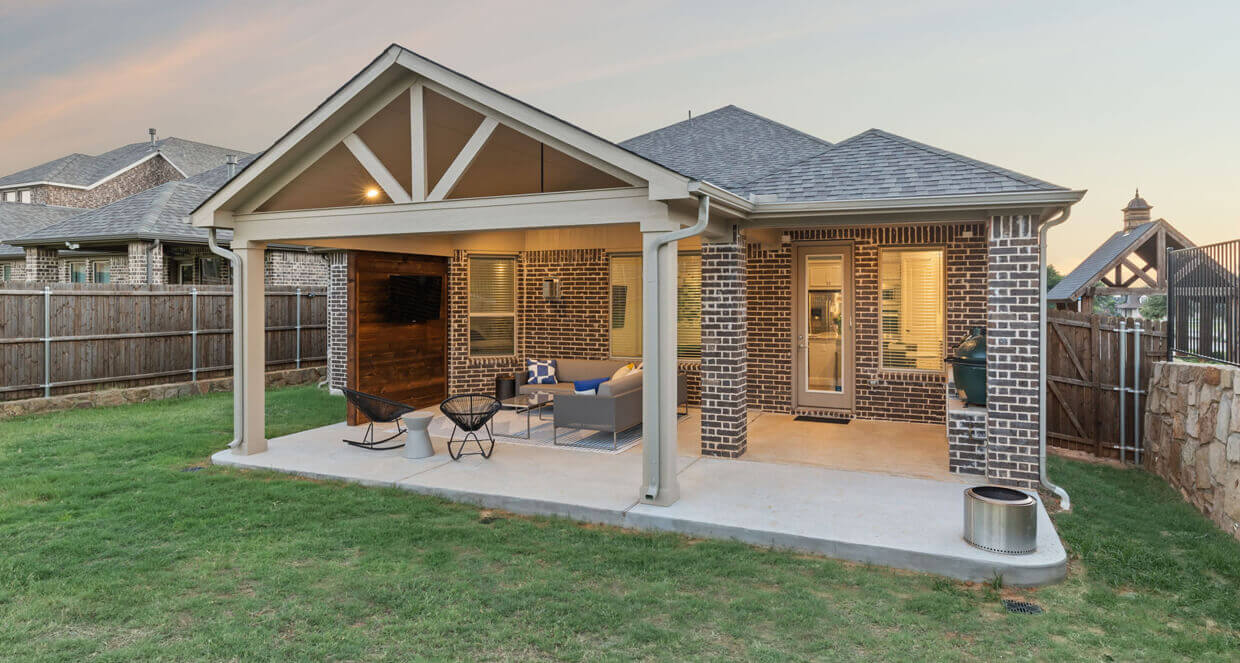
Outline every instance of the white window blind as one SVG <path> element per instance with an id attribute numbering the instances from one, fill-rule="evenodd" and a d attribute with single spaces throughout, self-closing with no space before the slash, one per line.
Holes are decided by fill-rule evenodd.
<path id="1" fill-rule="evenodd" d="M 642 257 L 638 255 L 616 255 L 611 257 L 611 316 L 610 333 L 611 355 L 617 357 L 640 357 L 643 351 L 642 338 Z M 678 256 L 677 319 L 677 353 L 680 358 L 699 358 L 701 339 L 700 321 L 701 313 L 701 266 L 700 255 L 696 253 L 683 253 Z"/>
<path id="2" fill-rule="evenodd" d="M 509 256 L 471 256 L 469 267 L 469 298 L 470 352 L 471 356 L 508 356 L 516 354 L 515 314 L 516 310 L 516 258 Z"/>
<path id="3" fill-rule="evenodd" d="M 942 249 L 884 249 L 880 254 L 880 269 L 882 352 L 882 368 L 941 371 L 943 366 L 945 323 L 944 301 L 945 297 L 944 257 Z"/>

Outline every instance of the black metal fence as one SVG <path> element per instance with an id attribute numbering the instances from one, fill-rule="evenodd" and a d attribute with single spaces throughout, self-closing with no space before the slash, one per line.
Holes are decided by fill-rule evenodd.
<path id="1" fill-rule="evenodd" d="M 1172 360 L 1177 356 L 1191 357 L 1240 366 L 1240 239 L 1208 245 L 1168 251 L 1167 269 L 1168 307 L 1168 358 Z"/>

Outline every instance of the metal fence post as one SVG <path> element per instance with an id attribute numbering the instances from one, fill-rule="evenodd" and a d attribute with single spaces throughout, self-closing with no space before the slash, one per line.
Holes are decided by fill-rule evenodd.
<path id="1" fill-rule="evenodd" d="M 191 318 L 191 381 L 197 381 L 198 364 L 197 357 L 198 344 L 197 342 L 198 334 L 198 291 L 196 287 L 192 287 L 190 292 L 192 313 Z"/>
<path id="2" fill-rule="evenodd" d="M 1167 274 L 1160 275 L 1166 284 L 1167 290 L 1166 301 L 1167 305 L 1166 338 L 1167 362 L 1174 361 L 1176 342 L 1176 300 L 1174 294 L 1175 287 L 1174 282 L 1174 269 L 1172 264 L 1175 256 L 1173 248 L 1167 246 L 1164 264 Z"/>
<path id="3" fill-rule="evenodd" d="M 302 303 L 301 301 L 302 295 L 301 287 L 297 287 L 295 296 L 296 300 L 296 321 L 295 326 L 296 340 L 295 344 L 296 350 L 296 368 L 301 369 L 301 326 L 302 315 L 301 317 Z"/>
<path id="4" fill-rule="evenodd" d="M 1143 417 L 1140 405 L 1143 391 L 1141 381 L 1141 365 L 1143 357 L 1142 346 L 1142 326 L 1138 319 L 1134 324 L 1134 355 L 1133 376 L 1134 386 L 1133 391 L 1134 395 L 1133 418 L 1133 444 L 1134 460 L 1137 465 L 1141 465 L 1141 453 L 1143 442 Z"/>
<path id="5" fill-rule="evenodd" d="M 1119 413 L 1119 447 L 1121 464 L 1126 462 L 1127 432 L 1126 427 L 1126 395 L 1127 389 L 1125 380 L 1127 371 L 1126 366 L 1127 357 L 1126 350 L 1127 318 L 1120 318 L 1118 329 L 1118 340 L 1119 346 L 1118 350 L 1119 360 L 1118 395 L 1119 401 L 1118 405 Z"/>
<path id="6" fill-rule="evenodd" d="M 44 328 L 43 338 L 44 352 L 44 398 L 50 397 L 51 382 L 50 365 L 51 343 L 51 313 L 50 309 L 51 297 L 51 286 L 45 285 L 43 290 Z"/>

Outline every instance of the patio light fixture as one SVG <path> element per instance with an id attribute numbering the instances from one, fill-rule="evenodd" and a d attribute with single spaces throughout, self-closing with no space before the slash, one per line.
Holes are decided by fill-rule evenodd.
<path id="1" fill-rule="evenodd" d="M 365 197 L 372 200 L 377 198 L 380 193 L 379 189 L 375 187 L 369 187 L 365 192 Z"/>

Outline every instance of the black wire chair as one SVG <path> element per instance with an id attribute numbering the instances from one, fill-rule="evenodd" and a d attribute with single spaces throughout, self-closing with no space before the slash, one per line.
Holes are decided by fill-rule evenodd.
<path id="1" fill-rule="evenodd" d="M 402 444 L 388 446 L 377 446 L 392 440 L 406 432 L 400 420 L 403 415 L 415 411 L 414 407 L 388 399 L 346 388 L 341 388 L 348 402 L 370 421 L 362 441 L 343 440 L 346 444 L 369 450 L 385 450 L 396 449 L 406 446 Z M 374 440 L 374 422 L 385 423 L 397 422 L 397 432 L 381 440 Z"/>
<path id="2" fill-rule="evenodd" d="M 454 461 L 465 455 L 480 455 L 484 458 L 489 458 L 494 450 L 494 439 L 488 424 L 501 407 L 501 402 L 492 396 L 481 394 L 471 394 L 451 397 L 441 403 L 440 409 L 455 425 L 448 444 L 449 455 Z M 479 447 L 479 452 L 462 453 L 466 443 L 471 437 Z M 489 447 L 484 448 L 478 434 L 480 430 L 485 431 L 488 437 Z M 454 439 L 458 428 L 466 433 L 460 441 Z M 453 443 L 459 443 L 459 447 L 453 452 Z"/>

